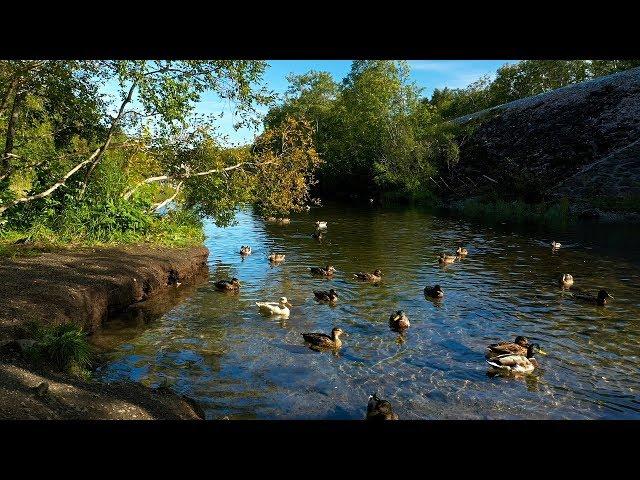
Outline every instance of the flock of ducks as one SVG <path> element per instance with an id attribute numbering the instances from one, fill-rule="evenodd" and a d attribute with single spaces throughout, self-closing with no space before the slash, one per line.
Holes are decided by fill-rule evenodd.
<path id="1" fill-rule="evenodd" d="M 505 341 L 488 345 L 485 354 L 486 361 L 495 372 L 502 372 L 510 374 L 529 374 L 540 366 L 534 355 L 547 355 L 537 343 L 530 343 L 525 336 L 516 336 L 514 341 Z M 303 340 L 313 350 L 336 350 L 342 347 L 341 335 L 346 333 L 337 326 L 328 334 L 318 332 L 302 333 Z M 367 420 L 397 420 L 398 416 L 393 411 L 391 404 L 374 394 L 369 397 L 367 408 Z M 256 302 L 259 312 L 265 315 L 275 315 L 288 319 L 292 306 L 284 295 L 276 302 Z M 577 300 L 603 307 L 612 296 L 602 288 L 597 295 L 582 291 L 572 294 Z M 411 326 L 410 321 L 404 310 L 399 310 L 389 316 L 389 326 L 394 331 L 403 332 Z M 468 255 L 468 250 L 461 246 L 456 249 L 456 255 L 449 255 L 444 252 L 438 256 L 439 265 L 448 265 Z M 215 288 L 221 291 L 238 292 L 240 288 L 240 281 L 235 277 L 230 280 L 222 280 L 215 282 Z M 329 291 L 313 290 L 316 300 L 333 304 L 338 300 L 338 293 L 332 287 Z M 376 283 L 382 279 L 381 269 L 376 269 L 372 272 L 359 272 L 353 275 L 358 280 Z M 309 267 L 310 273 L 315 276 L 332 277 L 337 271 L 331 264 L 321 267 Z M 444 296 L 444 292 L 440 285 L 425 286 L 424 296 L 436 300 L 441 300 Z M 563 274 L 557 282 L 562 289 L 569 289 L 575 284 L 572 274 Z M 315 226 L 314 238 L 320 238 L 327 229 L 327 221 L 316 221 Z M 268 257 L 269 262 L 278 263 L 284 261 L 286 255 L 272 252 Z M 265 220 L 272 223 L 288 224 L 290 219 L 269 217 Z M 252 254 L 251 247 L 242 245 L 239 253 L 244 257 Z M 554 241 L 550 244 L 555 252 L 561 247 L 560 243 Z"/>

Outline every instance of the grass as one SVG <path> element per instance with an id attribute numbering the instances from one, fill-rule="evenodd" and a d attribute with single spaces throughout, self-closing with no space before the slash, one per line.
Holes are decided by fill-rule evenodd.
<path id="1" fill-rule="evenodd" d="M 555 204 L 529 204 L 519 200 L 511 201 L 479 199 L 475 198 L 462 201 L 449 206 L 449 210 L 455 214 L 471 218 L 486 220 L 497 222 L 530 223 L 552 225 L 566 225 L 570 221 L 568 209 L 569 205 L 568 200 L 564 199 Z"/>
<path id="2" fill-rule="evenodd" d="M 640 213 L 640 195 L 629 195 L 621 197 L 597 197 L 590 200 L 589 202 L 592 206 L 606 211 L 621 212 L 629 212 Z"/>
<path id="3" fill-rule="evenodd" d="M 204 235 L 201 221 L 194 215 L 189 212 L 182 212 L 176 211 L 161 217 L 150 217 L 148 224 L 145 229 L 125 228 L 97 228 L 95 224 L 91 224 L 81 219 L 71 221 L 67 218 L 65 222 L 60 222 L 58 228 L 54 229 L 42 223 L 36 223 L 26 230 L 0 230 L 0 257 L 33 256 L 46 252 L 76 247 L 105 247 L 126 244 L 138 244 L 143 243 L 159 245 L 170 247 L 184 247 L 201 245 L 204 239 Z M 28 243 L 22 244 L 14 243 L 25 238 L 29 239 Z"/>
<path id="4" fill-rule="evenodd" d="M 85 377 L 89 375 L 89 369 L 91 365 L 92 351 L 82 328 L 72 324 L 64 324 L 53 326 L 44 326 L 34 323 L 29 327 L 36 343 L 27 352 L 29 357 L 34 363 L 48 365 L 60 371 Z"/>

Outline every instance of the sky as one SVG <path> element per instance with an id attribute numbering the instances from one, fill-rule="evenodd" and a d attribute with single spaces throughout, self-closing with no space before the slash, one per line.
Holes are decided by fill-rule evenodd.
<path id="1" fill-rule="evenodd" d="M 430 97 L 434 89 L 443 87 L 456 88 L 464 87 L 485 75 L 493 76 L 498 68 L 505 63 L 512 63 L 516 60 L 412 60 L 408 62 L 411 70 L 410 77 L 419 87 L 423 88 L 423 95 Z M 328 71 L 338 83 L 346 76 L 350 69 L 351 60 L 276 60 L 267 62 L 269 66 L 264 75 L 264 82 L 268 89 L 282 95 L 286 91 L 288 84 L 286 78 L 290 73 L 301 74 L 310 70 Z M 248 128 L 243 128 L 236 131 L 233 127 L 234 121 L 234 111 L 233 104 L 223 100 L 214 94 L 210 93 L 204 95 L 196 108 L 197 113 L 223 115 L 216 123 L 218 127 L 218 133 L 225 138 L 222 143 L 231 146 L 251 143 L 258 132 Z M 265 114 L 268 108 L 264 107 L 260 110 L 260 114 Z"/>

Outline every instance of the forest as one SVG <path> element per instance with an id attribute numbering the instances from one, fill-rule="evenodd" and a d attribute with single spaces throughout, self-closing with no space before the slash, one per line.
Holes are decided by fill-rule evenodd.
<path id="1" fill-rule="evenodd" d="M 640 61 L 607 60 L 523 61 L 503 65 L 492 78 L 482 78 L 463 89 L 435 89 L 429 98 L 411 79 L 407 61 L 354 60 L 349 73 L 338 82 L 328 72 L 314 71 L 288 77 L 289 88 L 279 97 L 264 84 L 265 61 L 2 60 L 0 70 L 0 237 L 5 243 L 19 240 L 58 243 L 101 243 L 143 241 L 180 245 L 202 241 L 202 218 L 210 217 L 219 225 L 231 224 L 238 207 L 252 205 L 260 215 L 285 215 L 305 209 L 319 198 L 414 202 L 432 206 L 440 202 L 432 178 L 453 168 L 459 157 L 459 142 L 466 132 L 450 120 L 508 102 L 640 65 Z M 233 103 L 238 126 L 252 126 L 258 132 L 252 144 L 229 148 L 216 130 L 217 116 L 198 114 L 196 106 L 206 92 Z M 261 119 L 257 108 L 267 106 L 269 112 Z M 111 95 L 105 94 L 105 85 L 110 86 Z"/>

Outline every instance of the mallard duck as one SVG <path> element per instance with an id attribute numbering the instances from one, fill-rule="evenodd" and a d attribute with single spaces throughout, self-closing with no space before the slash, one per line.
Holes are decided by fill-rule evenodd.
<path id="1" fill-rule="evenodd" d="M 310 270 L 313 275 L 331 276 L 337 271 L 333 266 L 329 265 L 323 268 L 321 267 L 310 267 Z"/>
<path id="2" fill-rule="evenodd" d="M 379 398 L 376 394 L 369 395 L 369 399 L 367 407 L 367 413 L 366 420 L 377 420 L 381 421 L 388 420 L 398 420 L 398 416 L 393 411 L 390 402 Z"/>
<path id="3" fill-rule="evenodd" d="M 271 262 L 281 262 L 285 260 L 285 254 L 282 254 L 272 253 L 268 256 L 268 260 Z"/>
<path id="4" fill-rule="evenodd" d="M 317 300 L 324 301 L 334 302 L 338 300 L 338 296 L 334 289 L 330 289 L 327 293 L 327 291 L 313 291 L 314 295 Z"/>
<path id="5" fill-rule="evenodd" d="M 354 277 L 364 281 L 376 282 L 381 280 L 381 277 L 382 273 L 380 269 L 376 269 L 373 273 L 363 272 L 359 272 L 354 274 Z"/>
<path id="6" fill-rule="evenodd" d="M 221 280 L 214 283 L 216 289 L 223 291 L 238 291 L 240 287 L 240 283 L 238 279 L 234 277 L 230 280 Z"/>
<path id="7" fill-rule="evenodd" d="M 503 355 L 507 354 L 524 355 L 526 356 L 527 350 L 529 343 L 527 338 L 523 336 L 516 336 L 514 342 L 505 341 L 498 343 L 487 345 L 487 351 L 485 355 L 486 358 L 491 358 L 495 356 Z"/>
<path id="8" fill-rule="evenodd" d="M 399 310 L 393 314 L 389 318 L 389 324 L 392 329 L 397 330 L 404 330 L 410 326 L 410 322 L 408 317 L 403 310 Z"/>
<path id="9" fill-rule="evenodd" d="M 240 255 L 245 256 L 251 255 L 252 254 L 252 250 L 250 246 L 241 246 L 240 253 Z"/>
<path id="10" fill-rule="evenodd" d="M 528 345 L 526 355 L 506 354 L 496 356 L 486 360 L 488 364 L 497 369 L 515 373 L 531 373 L 534 369 L 540 367 L 534 356 L 537 352 L 546 356 L 546 352 L 542 351 L 537 343 Z"/>
<path id="11" fill-rule="evenodd" d="M 460 247 L 457 248 L 456 253 L 456 254 L 460 256 L 464 256 L 468 254 L 468 250 L 465 248 L 460 246 Z"/>
<path id="12" fill-rule="evenodd" d="M 456 256 L 451 255 L 447 255 L 443 253 L 438 257 L 438 262 L 441 264 L 449 264 L 453 263 L 456 259 Z"/>
<path id="13" fill-rule="evenodd" d="M 432 287 L 430 286 L 426 286 L 424 290 L 424 295 L 433 298 L 443 298 L 444 294 L 444 292 L 440 286 L 441 285 L 436 285 Z"/>
<path id="14" fill-rule="evenodd" d="M 552 241 L 551 244 L 552 248 L 555 249 L 559 249 L 561 247 L 561 243 L 554 241 Z"/>
<path id="15" fill-rule="evenodd" d="M 573 295 L 577 300 L 584 302 L 598 305 L 603 307 L 607 302 L 608 298 L 614 299 L 614 297 L 605 290 L 601 289 L 595 297 L 592 293 L 585 292 L 581 292 Z"/>
<path id="16" fill-rule="evenodd" d="M 345 332 L 341 329 L 337 327 L 332 329 L 330 336 L 323 333 L 301 333 L 305 341 L 312 346 L 318 348 L 329 348 L 336 349 L 342 347 L 342 342 L 339 337 Z"/>
<path id="17" fill-rule="evenodd" d="M 288 218 L 278 218 L 277 221 L 278 224 L 288 224 L 290 223 L 290 219 Z"/>
<path id="18" fill-rule="evenodd" d="M 559 286 L 568 288 L 570 287 L 574 284 L 574 280 L 572 275 L 570 274 L 563 274 L 561 278 L 559 280 Z"/>
<path id="19" fill-rule="evenodd" d="M 327 229 L 327 222 L 325 221 L 316 221 L 315 224 L 317 230 L 322 230 Z"/>
<path id="20" fill-rule="evenodd" d="M 288 317 L 290 313 L 289 307 L 293 307 L 288 301 L 287 297 L 281 297 L 278 302 L 256 302 L 260 312 L 266 315 L 276 315 L 284 317 Z"/>

